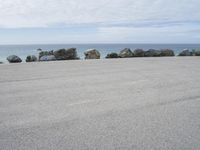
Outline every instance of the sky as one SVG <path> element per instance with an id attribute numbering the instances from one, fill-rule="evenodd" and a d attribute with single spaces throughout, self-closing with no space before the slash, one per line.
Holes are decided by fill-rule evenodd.
<path id="1" fill-rule="evenodd" d="M 0 44 L 53 44 L 82 43 L 200 43 L 200 0 L 0 0 Z"/>

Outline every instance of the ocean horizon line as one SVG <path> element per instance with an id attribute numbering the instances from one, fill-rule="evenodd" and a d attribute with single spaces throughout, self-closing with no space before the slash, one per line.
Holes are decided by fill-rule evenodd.
<path id="1" fill-rule="evenodd" d="M 10 46 L 14 45 L 12 46 L 19 45 L 114 45 L 112 44 L 117 45 L 123 45 L 127 44 L 132 45 L 200 45 L 200 43 L 23 43 L 25 44 L 21 43 L 14 44 L 16 43 L 12 44 L 0 44 L 0 46 Z"/>

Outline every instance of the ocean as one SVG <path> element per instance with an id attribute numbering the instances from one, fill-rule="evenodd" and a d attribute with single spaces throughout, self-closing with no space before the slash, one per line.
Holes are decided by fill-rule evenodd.
<path id="1" fill-rule="evenodd" d="M 10 55 L 17 55 L 23 59 L 23 61 L 24 61 L 27 55 L 38 55 L 38 53 L 37 49 L 40 48 L 43 50 L 56 50 L 62 48 L 69 48 L 73 47 L 78 49 L 77 50 L 78 54 L 81 59 L 84 59 L 84 51 L 91 48 L 94 48 L 100 51 L 101 55 L 101 58 L 105 58 L 106 55 L 111 52 L 118 52 L 123 49 L 126 48 L 130 48 L 133 50 L 137 48 L 141 48 L 145 50 L 152 49 L 159 49 L 166 48 L 173 49 L 176 54 L 177 54 L 182 50 L 187 48 L 193 50 L 193 49 L 198 50 L 200 50 L 200 44 L 35 44 L 31 45 L 0 45 L 0 61 L 5 62 L 7 62 L 6 58 Z"/>

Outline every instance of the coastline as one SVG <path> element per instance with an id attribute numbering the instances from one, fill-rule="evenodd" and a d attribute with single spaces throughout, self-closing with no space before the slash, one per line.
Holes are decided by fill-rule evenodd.
<path id="1" fill-rule="evenodd" d="M 108 58 L 94 59 L 86 59 L 70 60 L 63 60 L 47 61 L 43 61 L 29 62 L 23 61 L 20 63 L 16 63 L 2 62 L 2 64 L 0 64 L 0 66 L 7 65 L 12 65 L 14 66 L 26 64 L 36 65 L 39 64 L 44 64 L 42 63 L 46 64 L 61 63 L 61 64 L 65 63 L 69 63 L 70 61 L 70 63 L 79 62 L 84 64 L 84 62 L 93 62 L 98 61 L 96 62 L 116 61 L 124 59 L 125 60 L 134 59 L 137 60 L 135 61 L 140 60 L 138 61 L 145 60 L 143 61 L 148 60 L 167 59 L 172 59 L 170 60 L 179 59 L 194 59 L 192 58 L 197 59 L 199 59 L 200 57 L 198 56 L 186 56 L 182 57 L 178 56 L 174 56 L 172 57 L 138 57 L 122 58 L 112 58 L 106 59 Z"/>
<path id="2" fill-rule="evenodd" d="M 84 51 L 90 48 L 96 48 L 101 54 L 101 59 L 103 59 L 109 53 L 114 52 L 119 53 L 119 51 L 126 47 L 130 48 L 132 50 L 139 48 L 146 50 L 151 49 L 159 49 L 168 48 L 174 50 L 175 55 L 178 55 L 182 50 L 186 48 L 191 50 L 193 49 L 200 50 L 200 44 L 130 44 L 125 43 L 119 44 L 106 44 L 100 43 L 102 44 L 37 44 L 31 45 L 33 44 L 23 45 L 0 45 L 0 61 L 7 62 L 6 58 L 10 55 L 16 55 L 22 58 L 23 61 L 25 61 L 26 57 L 29 55 L 34 55 L 38 56 L 38 54 L 37 49 L 40 48 L 44 50 L 49 50 L 53 49 L 54 50 L 64 48 L 68 48 L 73 47 L 77 48 L 77 52 L 79 57 L 82 59 L 84 59 Z"/>

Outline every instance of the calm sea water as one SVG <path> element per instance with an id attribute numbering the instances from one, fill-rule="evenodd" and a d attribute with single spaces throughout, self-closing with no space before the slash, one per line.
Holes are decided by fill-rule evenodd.
<path id="1" fill-rule="evenodd" d="M 77 51 L 80 58 L 83 59 L 84 57 L 84 51 L 90 48 L 95 48 L 100 51 L 102 58 L 104 58 L 105 57 L 107 53 L 114 52 L 118 52 L 124 48 L 130 48 L 132 49 L 141 48 L 145 50 L 151 49 L 157 49 L 168 48 L 173 49 L 176 54 L 177 54 L 182 50 L 186 48 L 191 49 L 200 50 L 200 44 L 42 44 L 44 45 L 37 44 L 39 45 L 36 44 L 32 45 L 0 45 L 0 61 L 6 62 L 6 60 L 7 56 L 15 54 L 16 55 L 20 56 L 23 60 L 24 61 L 27 55 L 34 54 L 34 55 L 38 55 L 37 49 L 40 48 L 44 50 L 54 50 L 62 48 L 69 48 L 73 47 L 77 48 Z"/>

